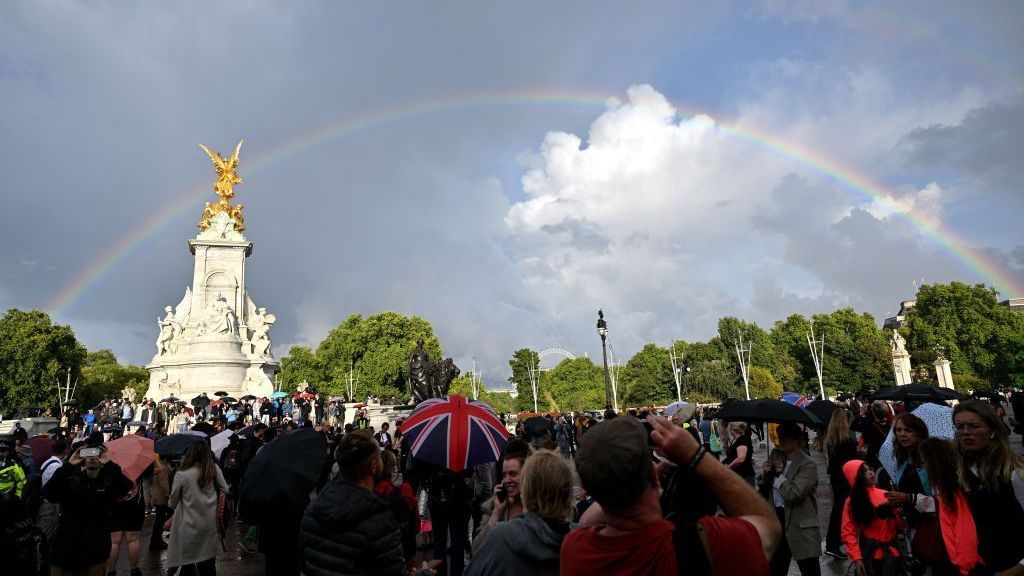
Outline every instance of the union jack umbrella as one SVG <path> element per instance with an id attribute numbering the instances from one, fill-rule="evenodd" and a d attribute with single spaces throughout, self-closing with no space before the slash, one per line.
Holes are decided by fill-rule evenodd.
<path id="1" fill-rule="evenodd" d="M 794 392 L 787 391 L 782 393 L 782 400 L 801 408 L 805 408 L 810 402 L 805 396 Z"/>
<path id="2" fill-rule="evenodd" d="M 497 461 L 505 446 L 509 434 L 491 408 L 485 403 L 468 399 L 459 395 L 452 395 L 445 398 L 433 398 L 422 401 L 398 428 L 407 437 L 412 456 L 447 468 L 455 472 L 480 464 Z"/>

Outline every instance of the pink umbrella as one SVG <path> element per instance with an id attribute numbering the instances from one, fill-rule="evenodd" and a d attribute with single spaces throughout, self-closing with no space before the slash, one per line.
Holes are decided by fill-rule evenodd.
<path id="1" fill-rule="evenodd" d="M 53 442 L 49 436 L 45 435 L 38 435 L 28 439 L 25 443 L 26 446 L 29 446 L 32 452 L 32 456 L 38 466 L 40 466 L 53 455 Z"/>
<path id="2" fill-rule="evenodd" d="M 154 441 L 143 436 L 132 434 L 106 443 L 110 459 L 121 467 L 123 473 L 132 481 L 136 481 L 142 474 L 154 461 Z"/>

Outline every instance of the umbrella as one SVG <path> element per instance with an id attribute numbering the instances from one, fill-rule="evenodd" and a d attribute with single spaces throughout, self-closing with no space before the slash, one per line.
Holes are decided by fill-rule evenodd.
<path id="1" fill-rule="evenodd" d="M 738 400 L 730 402 L 722 406 L 716 415 L 717 418 L 728 421 L 748 421 L 805 424 L 819 426 L 823 423 L 815 416 L 806 410 L 780 400 L 763 398 L 754 400 Z"/>
<path id="2" fill-rule="evenodd" d="M 80 403 L 79 402 L 75 400 L 70 400 L 65 402 L 61 405 L 66 406 L 76 406 Z"/>
<path id="3" fill-rule="evenodd" d="M 154 451 L 161 456 L 168 457 L 178 456 L 194 443 L 202 440 L 207 437 L 200 433 L 179 433 L 162 437 L 157 440 L 154 445 Z"/>
<path id="4" fill-rule="evenodd" d="M 795 392 L 786 391 L 782 393 L 782 399 L 783 401 L 801 408 L 805 408 L 810 402 L 806 397 Z"/>
<path id="5" fill-rule="evenodd" d="M 919 384 L 908 384 L 906 385 L 884 388 L 869 397 L 872 400 L 894 400 L 898 401 L 943 402 L 949 400 L 957 400 L 965 398 L 965 396 L 951 389 Z"/>
<path id="6" fill-rule="evenodd" d="M 33 458 L 37 465 L 41 466 L 43 462 L 53 456 L 53 440 L 47 435 L 37 435 L 25 441 L 25 445 L 31 449 Z"/>
<path id="7" fill-rule="evenodd" d="M 333 396 L 329 398 L 330 403 L 331 402 L 337 402 L 344 401 L 344 398 L 339 396 Z"/>
<path id="8" fill-rule="evenodd" d="M 154 461 L 154 444 L 153 440 L 133 434 L 106 443 L 110 459 L 120 466 L 124 475 L 133 481 L 137 480 L 142 474 Z"/>
<path id="9" fill-rule="evenodd" d="M 231 437 L 236 433 L 231 430 L 225 430 L 215 435 L 210 438 L 211 445 L 211 449 L 216 457 L 219 459 L 224 449 L 229 445 Z"/>
<path id="10" fill-rule="evenodd" d="M 173 395 L 161 400 L 160 402 L 165 403 L 172 403 L 172 404 L 180 401 L 178 398 Z"/>
<path id="11" fill-rule="evenodd" d="M 420 402 L 398 429 L 407 436 L 411 452 L 414 457 L 428 461 L 456 472 L 480 464 L 498 461 L 509 434 L 491 408 L 485 403 L 471 400 L 459 395 L 452 395 L 445 398 L 433 398 Z"/>
<path id="12" fill-rule="evenodd" d="M 281 502 L 288 501 L 294 509 L 302 510 L 308 502 L 310 490 L 315 486 L 320 477 L 327 454 L 327 447 L 323 435 L 309 426 L 284 435 L 263 446 L 251 461 L 241 483 L 240 498 L 240 508 L 245 518 L 256 523 L 281 510 Z"/>
<path id="13" fill-rule="evenodd" d="M 220 398 L 221 401 L 225 403 L 234 403 L 238 402 L 238 400 L 230 396 L 224 396 Z"/>
<path id="14" fill-rule="evenodd" d="M 804 407 L 804 409 L 816 416 L 823 424 L 827 426 L 832 416 L 835 411 L 841 409 L 841 406 L 831 401 L 819 399 L 811 402 Z"/>
<path id="15" fill-rule="evenodd" d="M 209 437 L 211 437 L 217 434 L 217 430 L 212 425 L 207 422 L 199 422 L 192 427 L 191 430 L 197 432 L 201 433 Z"/>
<path id="16" fill-rule="evenodd" d="M 274 392 L 271 396 L 273 398 L 281 398 L 286 397 L 289 395 L 287 393 L 280 391 L 276 391 L 278 392 Z"/>
<path id="17" fill-rule="evenodd" d="M 256 396 L 249 394 L 248 394 L 241 397 L 240 400 L 245 401 L 250 401 L 255 400 L 258 398 Z"/>
<path id="18" fill-rule="evenodd" d="M 208 397 L 203 395 L 199 395 L 191 400 L 191 405 L 200 408 L 208 405 L 212 402 Z"/>
<path id="19" fill-rule="evenodd" d="M 354 405 L 355 406 L 353 407 L 357 409 L 366 407 L 368 405 L 365 403 L 358 403 Z"/>
<path id="20" fill-rule="evenodd" d="M 150 424 L 147 422 L 136 420 L 135 420 L 128 422 L 127 426 L 134 427 L 146 426 Z"/>
<path id="21" fill-rule="evenodd" d="M 228 396 L 228 392 L 224 391 L 218 391 L 213 393 L 216 396 Z"/>
<path id="22" fill-rule="evenodd" d="M 248 437 L 253 435 L 258 428 L 260 426 L 258 425 L 251 425 L 241 429 L 236 432 L 240 437 Z"/>
<path id="23" fill-rule="evenodd" d="M 997 391 L 993 390 L 980 390 L 972 393 L 971 396 L 976 399 L 989 401 L 998 405 L 1006 401 L 1006 397 Z"/>
<path id="24" fill-rule="evenodd" d="M 930 403 L 924 403 L 910 413 L 919 417 L 927 426 L 930 437 L 952 440 L 955 438 L 955 430 L 952 417 L 952 407 Z M 894 454 L 894 430 L 890 429 L 889 433 L 879 450 L 879 459 L 891 478 L 896 479 L 897 466 Z"/>
<path id="25" fill-rule="evenodd" d="M 297 398 L 308 399 L 313 399 L 316 397 L 315 394 L 312 394 L 307 392 L 303 392 L 296 395 Z"/>
<path id="26" fill-rule="evenodd" d="M 108 426 L 101 429 L 100 432 L 107 433 L 120 432 L 124 430 L 119 426 L 113 425 L 115 426 Z"/>

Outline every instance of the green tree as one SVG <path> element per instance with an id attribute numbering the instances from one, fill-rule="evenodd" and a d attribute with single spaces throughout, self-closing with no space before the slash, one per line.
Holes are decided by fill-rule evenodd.
<path id="1" fill-rule="evenodd" d="M 596 410 L 605 406 L 605 393 L 603 368 L 594 364 L 588 357 L 563 360 L 553 369 L 545 373 L 542 380 L 549 399 L 547 409 L 563 411 L 578 410 Z"/>
<path id="2" fill-rule="evenodd" d="M 121 398 L 123 390 L 128 386 L 135 390 L 137 400 L 142 398 L 148 388 L 149 380 L 149 372 L 145 368 L 129 364 L 123 365 L 119 363 L 111 350 L 107 348 L 87 353 L 85 363 L 81 371 L 82 375 L 76 391 L 76 396 L 83 408 L 87 408 L 95 405 L 106 398 Z"/>
<path id="3" fill-rule="evenodd" d="M 284 389 L 291 390 L 303 382 L 313 385 L 322 392 L 332 393 L 337 392 L 332 386 L 328 386 L 329 379 L 320 359 L 310 348 L 301 346 L 293 346 L 285 357 L 281 358 L 281 371 L 278 377 Z"/>
<path id="4" fill-rule="evenodd" d="M 58 408 L 57 382 L 65 383 L 69 368 L 72 382 L 81 378 L 81 370 L 86 358 L 86 349 L 78 342 L 69 326 L 53 324 L 48 314 L 40 311 L 25 312 L 10 308 L 0 320 L 0 399 L 0 413 L 9 414 L 33 408 Z"/>
<path id="5" fill-rule="evenodd" d="M 775 341 L 769 334 L 755 323 L 742 321 L 733 317 L 724 317 L 719 322 L 718 329 L 719 337 L 727 346 L 736 367 L 736 378 L 741 381 L 742 374 L 739 368 L 739 360 L 736 356 L 735 349 L 741 334 L 744 348 L 750 348 L 749 365 L 765 368 L 774 378 L 784 386 L 793 386 L 798 379 L 794 363 L 790 357 L 787 349 L 776 345 Z"/>
<path id="6" fill-rule="evenodd" d="M 527 412 L 533 410 L 533 395 L 530 376 L 530 369 L 539 369 L 540 364 L 538 352 L 527 348 L 523 348 L 515 351 L 509 362 L 512 372 L 507 380 L 516 388 L 515 408 L 516 412 Z M 538 395 L 538 409 L 541 402 L 542 396 Z"/>
<path id="7" fill-rule="evenodd" d="M 779 399 L 783 391 L 782 385 L 777 382 L 770 371 L 765 368 L 758 366 L 752 366 L 749 375 L 749 386 L 751 399 L 766 397 L 774 399 Z"/>
<path id="8" fill-rule="evenodd" d="M 509 394 L 505 392 L 499 392 L 488 390 L 482 381 L 477 383 L 477 400 L 488 404 L 497 414 L 510 413 L 515 411 L 513 400 Z M 472 383 L 472 374 L 464 374 L 453 380 L 449 389 L 449 394 L 457 394 L 462 395 L 468 398 L 473 398 Z"/>
<path id="9" fill-rule="evenodd" d="M 347 393 L 350 368 L 357 374 L 356 395 L 360 397 L 368 394 L 383 397 L 407 398 L 411 396 L 407 375 L 409 354 L 415 348 L 417 340 L 424 339 L 425 349 L 432 360 L 439 362 L 442 358 L 442 349 L 430 323 L 417 316 L 405 316 L 395 312 L 382 312 L 365 318 L 357 314 L 350 316 L 321 342 L 315 354 L 325 373 L 326 381 L 323 388 L 331 394 Z"/>
<path id="10" fill-rule="evenodd" d="M 958 282 L 948 284 L 926 285 L 919 289 L 915 307 L 910 310 L 905 328 L 900 330 L 907 339 L 907 348 L 917 363 L 934 356 L 935 346 L 943 346 L 945 357 L 951 361 L 953 374 L 976 376 L 998 385 L 1024 383 L 1024 316 L 998 304 L 998 292 L 981 284 L 972 286 Z"/>
<path id="11" fill-rule="evenodd" d="M 664 405 L 674 397 L 675 387 L 671 364 L 668 350 L 650 342 L 644 348 L 633 355 L 627 363 L 618 373 L 618 387 L 620 404 L 634 406 Z"/>

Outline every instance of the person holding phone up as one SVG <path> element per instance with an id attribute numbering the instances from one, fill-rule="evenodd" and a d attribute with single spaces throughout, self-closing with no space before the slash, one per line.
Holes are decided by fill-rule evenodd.
<path id="1" fill-rule="evenodd" d="M 62 505 L 56 534 L 52 543 L 52 576 L 105 574 L 106 562 L 111 550 L 110 519 L 112 504 L 128 493 L 133 483 L 123 474 L 120 467 L 109 459 L 107 449 L 98 438 L 91 438 L 86 443 L 74 450 L 67 463 L 55 471 L 44 490 L 47 501 Z"/>

